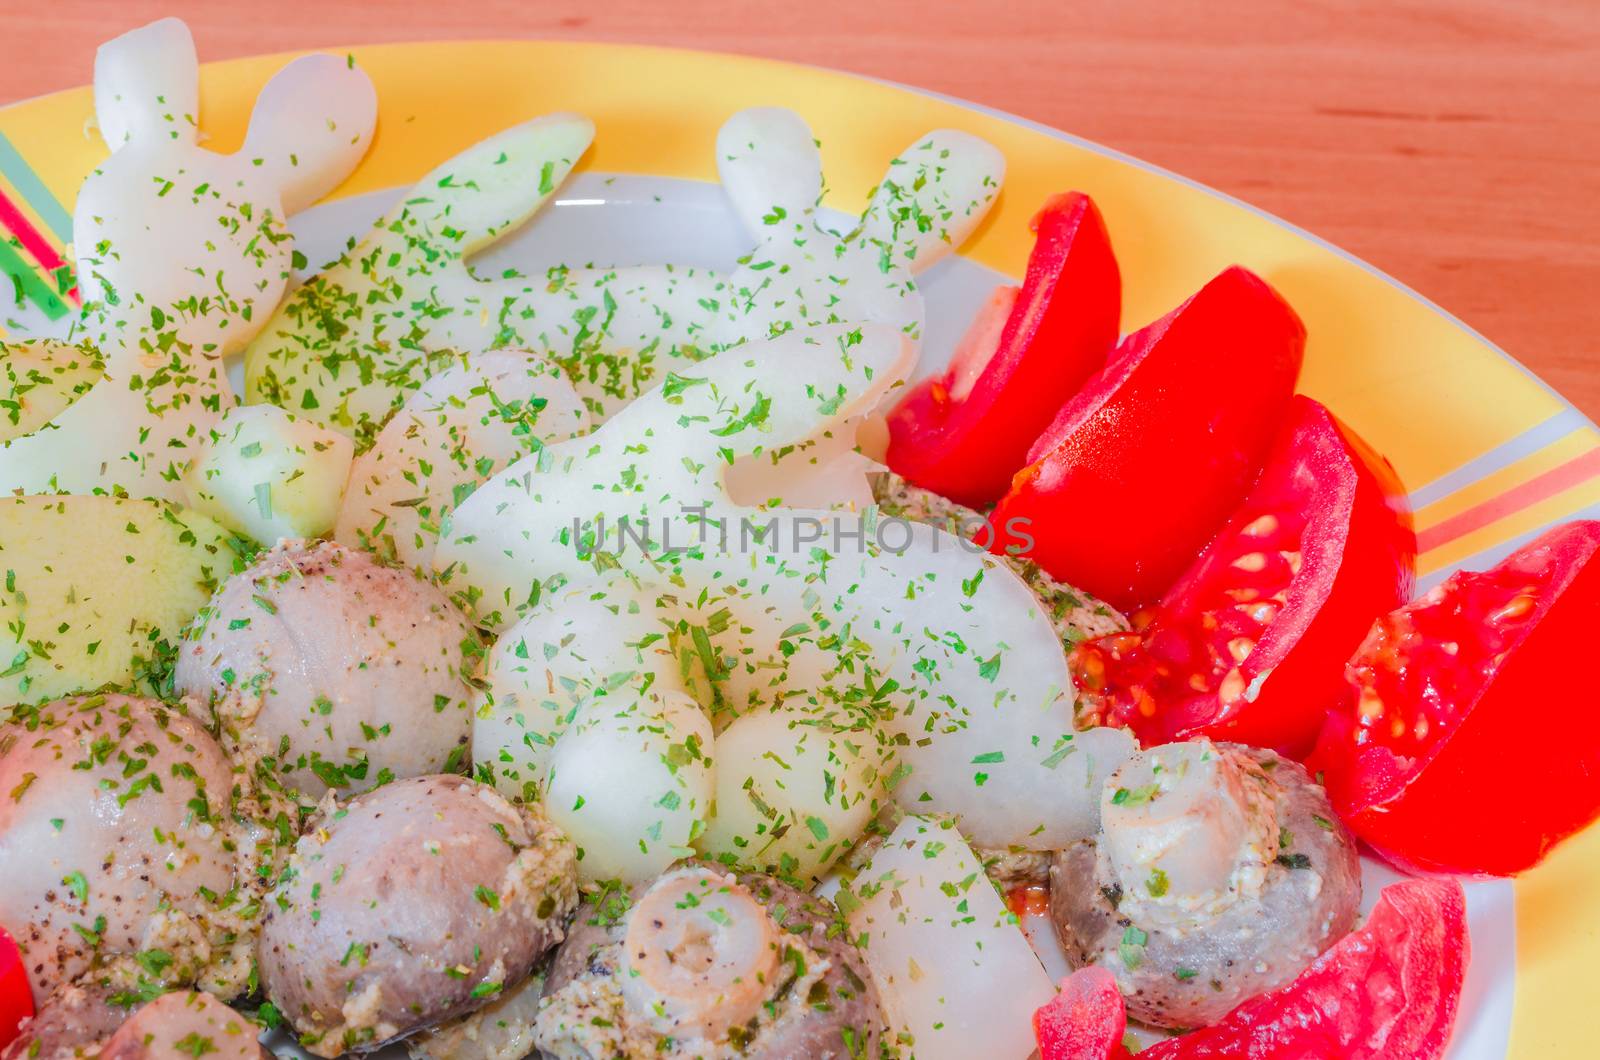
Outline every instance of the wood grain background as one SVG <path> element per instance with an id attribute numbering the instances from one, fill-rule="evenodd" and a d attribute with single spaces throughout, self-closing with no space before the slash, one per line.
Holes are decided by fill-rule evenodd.
<path id="1" fill-rule="evenodd" d="M 759 0 L 445 0 L 360 3 L 349 0 L 46 0 L 0 0 L 0 102 L 88 82 L 95 45 L 111 35 L 169 13 L 188 20 L 205 61 L 261 52 L 382 41 L 506 37 L 632 41 L 739 52 L 829 66 L 921 86 L 1017 113 L 1117 148 L 1244 198 L 1361 256 L 1443 305 L 1528 364 L 1592 416 L 1600 417 L 1600 0 L 931 0 Z"/>

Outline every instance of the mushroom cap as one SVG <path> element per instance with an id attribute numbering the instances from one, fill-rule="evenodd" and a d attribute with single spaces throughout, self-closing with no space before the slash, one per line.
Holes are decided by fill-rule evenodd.
<path id="1" fill-rule="evenodd" d="M 15 721 L 0 727 L 0 791 L 12 794 L 0 800 L 0 915 L 22 950 L 35 998 L 42 1001 L 60 984 L 81 974 L 93 961 L 155 948 L 173 952 L 174 942 L 189 949 L 176 957 L 174 973 L 197 974 L 190 958 L 206 959 L 210 926 L 235 881 L 236 856 L 230 849 L 233 769 L 214 739 L 197 722 L 151 698 L 102 693 L 20 709 Z"/>
<path id="2" fill-rule="evenodd" d="M 210 1060 L 270 1060 L 271 1055 L 259 1042 L 259 1027 L 210 994 L 188 991 L 177 991 L 162 995 L 129 1017 L 101 1048 L 99 1060 L 182 1060 L 202 1056 Z"/>
<path id="3" fill-rule="evenodd" d="M 67 983 L 55 990 L 37 1009 L 36 1014 L 22 1025 L 20 1035 L 0 1051 L 0 1060 L 67 1060 L 92 1055 L 128 1018 L 131 1010 L 111 1003 L 111 989 L 95 983 Z"/>
<path id="4" fill-rule="evenodd" d="M 406 1050 L 414 1060 L 517 1060 L 536 1055 L 535 1027 L 544 985 L 544 976 L 537 971 L 518 985 L 505 989 L 489 1004 L 419 1032 L 405 1041 Z"/>
<path id="5" fill-rule="evenodd" d="M 285 879 L 268 899 L 258 955 L 264 991 L 294 1026 L 309 1050 L 323 1056 L 367 1050 L 485 1004 L 526 977 L 542 954 L 562 940 L 566 919 L 577 902 L 575 853 L 569 841 L 536 807 L 514 806 L 488 786 L 459 776 L 430 776 L 397 781 L 339 804 L 329 798 L 298 844 Z"/>
<path id="6" fill-rule="evenodd" d="M 175 671 L 175 687 L 212 705 L 229 752 L 270 764 L 283 783 L 315 800 L 331 788 L 359 793 L 388 780 L 444 771 L 452 754 L 464 754 L 472 728 L 464 646 L 477 643 L 469 622 L 438 588 L 407 571 L 380 565 L 369 555 L 335 544 L 288 541 L 269 551 L 220 586 L 185 639 Z"/>
<path id="7" fill-rule="evenodd" d="M 689 861 L 661 877 L 667 879 L 684 866 L 732 876 L 771 916 L 776 926 L 802 944 L 819 961 L 800 982 L 810 979 L 802 1003 L 778 1007 L 779 1018 L 742 1028 L 738 1054 L 751 1060 L 799 1060 L 803 1058 L 875 1056 L 886 1018 L 865 962 L 830 902 L 761 873 L 736 872 L 711 862 Z M 545 983 L 546 1010 L 541 1016 L 541 1047 L 560 1056 L 568 1053 L 550 1046 L 566 1042 L 551 1023 L 550 1001 L 567 992 L 569 999 L 591 999 L 599 993 L 594 986 L 616 981 L 625 963 L 622 947 L 628 928 L 630 910 L 657 881 L 635 885 L 629 892 L 606 891 L 582 904 L 550 967 Z M 793 987 L 794 956 L 801 948 L 795 946 L 772 989 L 780 997 Z M 613 994 L 612 1004 L 625 1006 L 620 989 Z M 814 972 L 824 961 L 827 967 L 818 976 Z M 628 1022 L 643 1021 L 634 1014 Z"/>
<path id="8" fill-rule="evenodd" d="M 1314 959 L 1354 927 L 1361 898 L 1360 866 L 1354 841 L 1333 812 L 1325 794 L 1300 765 L 1267 750 L 1219 743 L 1216 750 L 1232 756 L 1270 796 L 1278 827 L 1278 846 L 1259 867 L 1250 887 L 1219 907 L 1193 910 L 1183 917 L 1154 912 L 1149 896 L 1124 885 L 1103 843 L 1085 839 L 1055 854 L 1051 868 L 1050 917 L 1071 963 L 1076 967 L 1100 964 L 1113 972 L 1126 1001 L 1129 1018 L 1154 1027 L 1189 1028 L 1211 1025 L 1245 1000 L 1291 981 Z"/>

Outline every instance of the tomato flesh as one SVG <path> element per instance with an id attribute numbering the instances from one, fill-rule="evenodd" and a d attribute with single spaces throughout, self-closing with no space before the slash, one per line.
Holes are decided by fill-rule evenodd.
<path id="1" fill-rule="evenodd" d="M 1312 750 L 1326 713 L 1343 692 L 1342 667 L 1376 617 L 1410 598 L 1416 541 L 1403 491 L 1391 466 L 1317 401 L 1297 395 L 1256 487 L 1137 632 L 1110 635 L 1080 644 L 1072 655 L 1074 678 L 1082 693 L 1080 708 L 1097 722 L 1130 726 L 1147 745 L 1201 736 L 1268 747 L 1298 759 Z"/>
<path id="2" fill-rule="evenodd" d="M 1074 973 L 1063 981 L 1057 996 L 1036 1011 L 1033 1020 L 1040 1060 L 1120 1060 L 1128 1055 L 1122 1044 L 1126 1026 L 1125 1007 L 1112 972 L 1097 966 L 1090 966 Z"/>
<path id="3" fill-rule="evenodd" d="M 1414 871 L 1508 876 L 1535 865 L 1555 844 L 1600 816 L 1600 718 L 1591 706 L 1598 689 L 1587 659 L 1593 632 L 1600 624 L 1600 522 L 1584 521 L 1559 526 L 1485 572 L 1459 572 L 1418 600 L 1378 620 L 1346 669 L 1346 691 L 1325 723 L 1311 765 L 1324 774 L 1330 797 L 1353 832 L 1396 864 Z M 1522 769 L 1525 783 L 1496 783 Z"/>
<path id="4" fill-rule="evenodd" d="M 1028 453 L 1029 465 L 1018 473 L 993 514 L 995 552 L 1026 555 L 1059 580 L 1086 590 L 1127 612 L 1160 599 L 1206 545 L 1255 482 L 1288 408 L 1303 356 L 1305 331 L 1294 311 L 1267 283 L 1241 267 L 1223 271 L 1177 310 L 1123 340 L 1104 367 L 1059 413 Z"/>
<path id="5" fill-rule="evenodd" d="M 0 926 L 0 1051 L 18 1036 L 21 1024 L 35 1014 L 30 982 L 19 950 L 13 938 Z"/>
<path id="6" fill-rule="evenodd" d="M 1386 887 L 1364 925 L 1331 947 L 1290 984 L 1247 1001 L 1214 1026 L 1157 1043 L 1138 1055 L 1144 1060 L 1205 1060 L 1222 1057 L 1255 1060 L 1289 1057 L 1314 1057 L 1344 1060 L 1432 1060 L 1444 1054 L 1453 1028 L 1470 951 L 1463 892 L 1459 883 L 1445 880 L 1406 880 Z"/>
<path id="7" fill-rule="evenodd" d="M 1074 192 L 1051 197 L 1031 223 L 1037 235 L 1022 287 L 1000 287 L 967 335 L 947 371 L 912 388 L 889 415 L 888 467 L 909 481 L 969 507 L 988 507 L 1005 492 L 1014 473 L 1026 463 L 1029 447 L 1068 398 L 1102 365 L 1118 337 L 1121 303 L 1120 275 L 1102 218 L 1089 196 Z"/>

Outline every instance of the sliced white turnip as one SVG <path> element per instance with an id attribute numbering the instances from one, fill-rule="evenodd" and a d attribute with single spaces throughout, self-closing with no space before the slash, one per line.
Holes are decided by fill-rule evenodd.
<path id="1" fill-rule="evenodd" d="M 693 700 L 681 692 L 639 691 L 639 682 L 631 682 L 585 700 L 569 728 L 555 741 L 545 788 L 545 806 L 552 820 L 570 835 L 579 853 L 579 871 L 585 882 L 618 879 L 629 883 L 652 878 L 674 862 L 692 853 L 691 844 L 707 818 L 713 796 L 712 731 L 710 720 Z"/>
<path id="2" fill-rule="evenodd" d="M 572 386 L 552 363 L 521 350 L 499 350 L 462 356 L 420 385 L 377 435 L 372 447 L 354 460 L 333 536 L 346 546 L 366 548 L 409 567 L 429 571 L 438 534 L 457 504 L 499 469 L 553 441 L 562 441 L 578 433 L 587 416 Z"/>
<path id="3" fill-rule="evenodd" d="M 716 791 L 713 816 L 696 846 L 710 858 L 811 883 L 855 846 L 870 822 L 889 804 L 895 747 L 877 725 L 839 713 L 813 713 L 791 706 L 741 715 L 715 737 Z"/>
<path id="4" fill-rule="evenodd" d="M 862 939 L 863 952 L 888 1014 L 910 1052 L 935 1060 L 965 1060 L 978 1056 L 1007 1060 L 1024 1060 L 1034 1049 L 1031 1014 L 1054 996 L 1054 987 L 1018 924 L 987 879 L 980 862 L 952 823 L 945 819 L 911 816 L 903 821 L 837 899 L 852 931 Z"/>

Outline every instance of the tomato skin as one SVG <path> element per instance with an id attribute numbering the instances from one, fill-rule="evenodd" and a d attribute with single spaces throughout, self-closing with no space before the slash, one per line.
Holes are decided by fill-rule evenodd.
<path id="1" fill-rule="evenodd" d="M 1144 1060 L 1272 1060 L 1287 1057 L 1316 1057 L 1328 1060 L 1434 1060 L 1444 1054 L 1453 1028 L 1470 951 L 1461 884 L 1446 880 L 1407 880 L 1385 887 L 1365 924 L 1330 948 L 1289 985 L 1247 1001 L 1214 1026 L 1159 1042 L 1138 1054 Z"/>
<path id="2" fill-rule="evenodd" d="M 1033 1021 L 1040 1060 L 1122 1060 L 1129 1055 L 1122 1044 L 1126 1026 L 1125 1007 L 1112 972 L 1097 966 L 1090 966 L 1077 971 L 1063 981 L 1057 996 L 1034 1012 Z"/>
<path id="3" fill-rule="evenodd" d="M 1224 271 L 1172 313 L 1124 339 L 1101 371 L 1065 406 L 1029 452 L 1030 465 L 1019 472 L 993 514 L 993 552 L 1025 554 L 1056 578 L 1090 592 L 1126 612 L 1159 600 L 1199 553 L 1253 485 L 1286 412 L 1303 357 L 1305 329 L 1293 309 L 1264 281 L 1237 265 Z"/>
<path id="4" fill-rule="evenodd" d="M 1422 598 L 1380 620 L 1346 669 L 1348 688 L 1338 708 L 1328 716 L 1310 765 L 1324 774 L 1331 800 L 1352 831 L 1392 862 L 1412 872 L 1507 876 L 1535 866 L 1555 844 L 1600 817 L 1600 713 L 1591 708 L 1597 689 L 1589 661 L 1594 629 L 1600 628 L 1600 522 L 1584 521 L 1556 527 L 1487 572 L 1459 572 Z M 1357 746 L 1364 690 L 1405 718 L 1427 717 L 1431 728 L 1420 747 L 1390 748 L 1382 731 Z M 1436 650 L 1444 642 L 1456 649 L 1449 653 Z"/>
<path id="5" fill-rule="evenodd" d="M 1037 236 L 1020 292 L 1016 293 L 996 343 L 985 341 L 985 321 L 980 317 L 948 371 L 913 388 L 889 414 L 888 467 L 909 481 L 971 508 L 988 507 L 1006 491 L 1015 472 L 1027 462 L 1028 449 L 1066 400 L 1104 363 L 1118 336 L 1121 304 L 1120 274 L 1102 218 L 1089 196 L 1071 191 L 1050 198 L 1031 223 Z M 988 356 L 986 365 L 971 359 Z"/>
<path id="6" fill-rule="evenodd" d="M 1297 760 L 1311 752 L 1327 712 L 1344 694 L 1343 666 L 1377 617 L 1410 599 L 1414 578 L 1415 538 L 1405 494 L 1391 466 L 1319 402 L 1297 395 L 1256 486 L 1207 548 L 1166 595 L 1140 635 L 1118 634 L 1079 645 L 1073 656 L 1074 671 L 1090 712 L 1132 728 L 1146 745 L 1203 737 L 1271 748 Z M 1262 607 L 1272 612 L 1264 622 L 1251 614 Z M 1249 652 L 1241 659 L 1228 653 L 1236 645 Z"/>
<path id="7" fill-rule="evenodd" d="M 31 986 L 18 948 L 9 933 L 0 926 L 0 1050 L 18 1037 L 20 1024 L 35 1014 Z"/>

